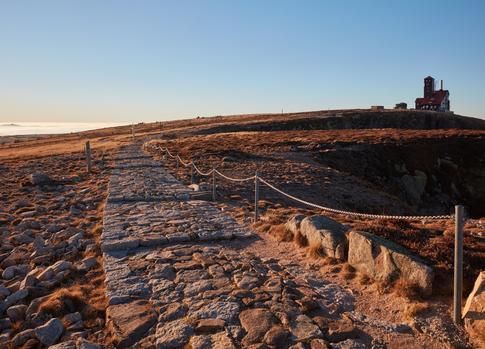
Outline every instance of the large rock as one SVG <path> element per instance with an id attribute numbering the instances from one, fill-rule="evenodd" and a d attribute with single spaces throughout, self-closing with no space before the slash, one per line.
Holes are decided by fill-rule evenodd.
<path id="1" fill-rule="evenodd" d="M 473 341 L 477 342 L 477 345 L 485 347 L 485 271 L 482 271 L 479 275 L 476 281 L 473 289 L 468 298 L 464 308 L 463 314 L 464 324 L 466 329 L 469 333 Z"/>
<path id="2" fill-rule="evenodd" d="M 414 256 L 407 250 L 401 246 L 380 237 L 364 232 L 351 231 L 349 234 L 349 242 L 348 263 L 357 270 L 367 275 L 376 280 L 383 281 L 392 281 L 401 278 L 420 287 L 425 295 L 431 294 L 434 275 L 433 269 L 418 258 Z"/>
<path id="3" fill-rule="evenodd" d="M 320 246 L 325 255 L 341 260 L 345 260 L 346 255 L 347 239 L 345 233 L 348 229 L 341 224 L 327 217 L 317 215 L 315 216 L 307 217 L 301 221 L 300 228 L 301 233 L 307 240 L 310 246 Z"/>
<path id="4" fill-rule="evenodd" d="M 139 300 L 126 304 L 112 305 L 107 308 L 107 324 L 113 336 L 117 348 L 125 348 L 129 347 L 141 339 L 144 335 L 155 323 L 157 319 L 157 315 L 151 308 L 147 302 Z"/>
<path id="5" fill-rule="evenodd" d="M 300 229 L 300 225 L 303 220 L 306 217 L 302 214 L 298 214 L 294 215 L 286 222 L 285 227 L 288 231 L 294 234 L 296 234 Z"/>
<path id="6" fill-rule="evenodd" d="M 36 328 L 34 331 L 36 336 L 41 343 L 48 346 L 55 344 L 58 340 L 64 331 L 64 327 L 61 321 L 57 318 L 53 318 L 45 324 Z"/>

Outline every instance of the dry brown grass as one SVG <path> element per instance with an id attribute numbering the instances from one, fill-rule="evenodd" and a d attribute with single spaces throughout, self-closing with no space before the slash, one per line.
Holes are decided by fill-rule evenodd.
<path id="1" fill-rule="evenodd" d="M 413 303 L 406 305 L 404 312 L 404 317 L 409 320 L 411 320 L 415 318 L 415 317 L 424 313 L 429 309 L 429 305 L 425 303 Z"/>
<path id="2" fill-rule="evenodd" d="M 294 233 L 294 238 L 293 240 L 295 244 L 299 247 L 304 247 L 308 246 L 308 242 L 305 236 L 302 235 L 300 231 L 298 231 L 295 235 Z"/>
<path id="3" fill-rule="evenodd" d="M 85 306 L 86 302 L 85 296 L 80 286 L 76 285 L 69 288 L 65 288 L 59 289 L 54 292 L 44 301 L 40 304 L 38 310 L 42 313 L 47 313 L 53 316 L 57 316 L 60 314 L 64 314 L 71 313 L 77 311 L 81 309 Z"/>
<path id="4" fill-rule="evenodd" d="M 344 263 L 342 269 L 342 276 L 345 280 L 349 280 L 355 278 L 356 276 L 355 270 L 352 266 L 347 263 Z"/>
<path id="5" fill-rule="evenodd" d="M 313 258 L 315 259 L 324 258 L 325 256 L 325 255 L 324 251 L 319 243 L 312 243 L 308 248 L 308 255 Z"/>
<path id="6" fill-rule="evenodd" d="M 369 285 L 371 282 L 372 281 L 370 277 L 367 275 L 363 273 L 359 272 L 358 274 L 357 272 L 357 281 L 362 285 Z"/>
<path id="7" fill-rule="evenodd" d="M 287 229 L 286 228 L 285 224 L 279 224 L 277 225 L 273 225 L 269 230 L 269 234 L 273 235 L 276 239 L 278 241 L 283 241 L 287 242 L 292 241 L 294 237 L 292 232 L 291 232 Z"/>
<path id="8" fill-rule="evenodd" d="M 393 288 L 392 286 L 394 292 L 399 296 L 405 297 L 406 298 L 410 300 L 415 300 L 424 298 L 423 297 L 422 288 L 418 285 L 402 278 L 400 278 L 394 283 Z"/>

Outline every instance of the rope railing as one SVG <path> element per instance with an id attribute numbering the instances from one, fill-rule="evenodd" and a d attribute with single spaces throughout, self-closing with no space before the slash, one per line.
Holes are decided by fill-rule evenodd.
<path id="1" fill-rule="evenodd" d="M 278 188 L 257 174 L 246 178 L 234 178 L 226 175 L 215 168 L 214 168 L 208 172 L 203 172 L 197 167 L 193 161 L 187 163 L 182 160 L 179 155 L 175 155 L 171 154 L 168 148 L 164 147 L 150 146 L 163 152 L 177 160 L 177 170 L 179 161 L 185 168 L 191 166 L 199 175 L 207 177 L 216 174 L 225 179 L 234 182 L 240 182 L 255 181 L 255 189 L 258 199 L 255 203 L 255 216 L 258 217 L 258 207 L 257 203 L 259 199 L 259 181 L 269 188 L 287 198 L 307 206 L 327 212 L 345 215 L 359 218 L 382 219 L 415 221 L 418 220 L 446 220 L 453 219 L 455 215 L 394 215 L 372 214 L 337 209 L 316 204 L 302 199 L 288 193 Z M 213 195 L 215 198 L 215 177 L 213 177 Z"/>
<path id="2" fill-rule="evenodd" d="M 259 217 L 259 194 L 260 182 L 269 188 L 283 196 L 304 205 L 327 212 L 345 215 L 360 218 L 385 219 L 414 221 L 417 220 L 445 220 L 454 219 L 455 225 L 455 248 L 454 253 L 453 318 L 456 324 L 461 323 L 461 315 L 463 276 L 463 229 L 464 225 L 467 220 L 464 214 L 464 207 L 461 205 L 455 205 L 455 215 L 418 216 L 370 214 L 336 209 L 319 205 L 311 202 L 306 201 L 290 194 L 278 188 L 259 176 L 257 170 L 254 176 L 243 178 L 233 178 L 226 175 L 214 168 L 208 172 L 203 172 L 197 167 L 193 161 L 187 163 L 182 160 L 179 155 L 174 156 L 167 148 L 159 147 L 145 144 L 145 146 L 160 150 L 176 160 L 177 174 L 180 162 L 184 167 L 191 167 L 191 181 L 193 184 L 193 169 L 202 176 L 208 176 L 212 175 L 212 199 L 216 200 L 216 174 L 230 181 L 237 182 L 241 182 L 254 181 L 255 186 L 254 193 L 255 206 L 254 217 L 256 222 Z"/>

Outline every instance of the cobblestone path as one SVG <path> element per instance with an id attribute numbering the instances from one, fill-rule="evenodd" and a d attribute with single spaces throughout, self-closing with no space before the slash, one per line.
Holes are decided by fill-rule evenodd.
<path id="1" fill-rule="evenodd" d="M 352 296 L 325 282 L 292 272 L 291 268 L 279 264 L 276 260 L 260 258 L 249 253 L 243 253 L 222 240 L 243 239 L 249 243 L 252 235 L 248 227 L 239 226 L 234 220 L 209 202 L 191 199 L 191 192 L 141 150 L 140 144 L 120 149 L 110 183 L 108 201 L 105 209 L 104 228 L 101 240 L 106 278 L 106 291 L 109 304 L 107 311 L 107 323 L 118 347 L 169 348 L 223 348 L 326 348 L 326 340 L 342 334 L 341 329 L 350 319 L 342 319 L 340 315 L 353 301 Z"/>

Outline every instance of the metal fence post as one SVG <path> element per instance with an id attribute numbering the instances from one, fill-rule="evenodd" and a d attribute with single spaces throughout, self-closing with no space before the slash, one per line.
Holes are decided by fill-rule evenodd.
<path id="1" fill-rule="evenodd" d="M 455 205 L 455 239 L 454 262 L 454 283 L 453 306 L 453 321 L 457 324 L 461 323 L 462 297 L 463 275 L 463 237 L 464 215 L 464 207 L 461 205 Z"/>
<path id="2" fill-rule="evenodd" d="M 163 158 L 162 158 L 164 162 L 167 158 L 167 149 L 164 150 Z"/>
<path id="3" fill-rule="evenodd" d="M 215 168 L 213 168 L 212 177 L 212 198 L 214 202 L 216 199 L 216 177 Z"/>
<path id="4" fill-rule="evenodd" d="M 257 170 L 256 169 L 255 176 L 255 204 L 254 219 L 256 223 L 259 219 L 259 175 Z"/>
<path id="5" fill-rule="evenodd" d="M 86 162 L 87 168 L 87 172 L 90 173 L 92 169 L 91 156 L 91 152 L 90 141 L 87 141 L 85 144 Z"/>

